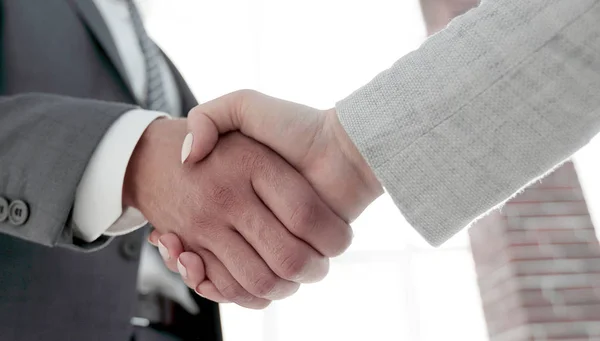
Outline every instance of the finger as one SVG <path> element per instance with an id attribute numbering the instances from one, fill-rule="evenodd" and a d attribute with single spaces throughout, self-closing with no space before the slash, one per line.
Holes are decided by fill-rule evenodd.
<path id="1" fill-rule="evenodd" d="M 212 282 L 208 280 L 205 280 L 196 287 L 195 291 L 198 295 L 202 297 L 218 303 L 232 303 L 228 300 L 220 293 Z"/>
<path id="2" fill-rule="evenodd" d="M 227 269 L 223 263 L 211 252 L 205 249 L 199 249 L 199 255 L 203 260 L 205 264 L 206 276 L 222 296 L 226 300 L 247 308 L 258 309 L 262 309 L 269 305 L 271 301 L 257 297 L 251 294 L 240 285 Z"/>
<path id="3" fill-rule="evenodd" d="M 178 272 L 176 263 L 179 256 L 184 251 L 184 247 L 181 241 L 178 236 L 173 233 L 166 233 L 161 236 L 158 240 L 158 248 L 161 255 L 165 264 L 170 270 L 174 272 Z"/>
<path id="4" fill-rule="evenodd" d="M 148 242 L 153 245 L 157 247 L 158 245 L 158 240 L 162 234 L 158 231 L 156 229 L 152 229 L 152 230 L 148 237 Z"/>
<path id="5" fill-rule="evenodd" d="M 198 125 L 209 131 L 210 140 L 214 135 L 214 128 L 219 135 L 232 131 L 238 130 L 243 134 L 271 148 L 293 165 L 301 165 L 302 161 L 311 145 L 313 140 L 310 136 L 314 136 L 321 123 L 314 123 L 322 118 L 319 110 L 295 103 L 271 97 L 253 90 L 240 90 L 202 104 L 192 109 L 188 115 L 188 122 L 192 125 Z M 205 155 L 205 147 L 198 142 L 193 145 L 192 152 L 201 155 Z M 197 162 L 199 158 L 190 156 L 187 162 Z M 210 125 L 206 119 L 210 120 Z M 290 139 L 294 143 L 289 143 Z M 195 151 L 196 147 L 199 151 Z"/>
<path id="6" fill-rule="evenodd" d="M 189 132 L 186 136 L 182 145 L 181 158 L 181 162 L 193 164 L 201 160 L 211 152 L 217 143 L 219 134 L 218 129 L 214 122 L 209 117 L 198 111 L 192 111 L 188 116 L 187 123 Z"/>
<path id="7" fill-rule="evenodd" d="M 292 234 L 305 241 L 326 257 L 333 257 L 339 255 L 348 248 L 352 239 L 352 231 L 350 226 L 327 206 L 316 193 L 306 179 L 283 160 L 279 158 L 272 158 L 273 165 L 260 165 L 251 176 L 252 185 L 258 196 Z"/>
<path id="8" fill-rule="evenodd" d="M 197 254 L 193 252 L 184 252 L 178 257 L 177 266 L 178 270 L 181 275 L 184 282 L 187 286 L 201 296 L 207 299 L 220 303 L 230 303 L 230 300 L 225 299 L 210 280 L 207 280 L 204 263 L 201 257 Z"/>
<path id="9" fill-rule="evenodd" d="M 274 273 L 265 262 L 240 234 L 236 231 L 232 229 L 222 229 L 219 233 L 218 238 L 211 238 L 210 242 L 205 247 L 213 253 L 226 268 L 234 279 L 238 283 L 251 294 L 257 297 L 271 300 L 284 298 L 290 296 L 298 290 L 299 285 L 281 278 Z"/>
<path id="10" fill-rule="evenodd" d="M 185 143 L 182 152 L 182 160 L 185 156 L 185 163 L 194 163 L 199 161 L 205 157 L 214 147 L 217 141 L 219 134 L 223 134 L 231 131 L 239 130 L 247 136 L 257 139 L 251 127 L 256 126 L 255 121 L 261 116 L 256 116 L 254 110 L 243 110 L 241 102 L 245 99 L 252 101 L 256 100 L 256 95 L 260 96 L 263 95 L 253 91 L 246 90 L 242 90 L 222 96 L 216 99 L 197 106 L 188 113 L 188 129 L 193 134 L 193 138 L 189 138 L 191 142 L 188 141 L 189 149 Z M 243 126 L 244 121 L 253 123 L 249 127 Z M 270 114 L 268 110 L 261 114 Z"/>
<path id="11" fill-rule="evenodd" d="M 233 223 L 238 231 L 254 248 L 275 274 L 284 279 L 300 283 L 309 283 L 319 281 L 325 277 L 329 268 L 329 260 L 302 240 L 299 239 L 287 230 L 272 213 L 259 199 L 255 197 L 255 202 L 247 201 L 247 211 L 240 215 L 238 220 Z"/>
<path id="12" fill-rule="evenodd" d="M 206 280 L 205 267 L 203 260 L 200 256 L 193 252 L 184 252 L 179 255 L 177 262 L 177 268 L 185 284 L 191 289 L 195 290 L 200 283 Z"/>

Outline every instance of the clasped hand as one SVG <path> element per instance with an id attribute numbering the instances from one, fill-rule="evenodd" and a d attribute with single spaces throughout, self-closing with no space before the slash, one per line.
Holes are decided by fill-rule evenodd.
<path id="1" fill-rule="evenodd" d="M 296 292 L 301 284 L 321 280 L 327 274 L 330 257 L 335 257 L 347 249 L 353 239 L 350 224 L 383 190 L 373 173 L 343 129 L 334 110 L 323 111 L 244 90 L 227 95 L 194 108 L 186 120 L 158 120 L 149 127 L 135 151 L 127 171 L 124 192 L 124 205 L 138 208 L 155 228 L 149 238 L 150 242 L 158 246 L 168 267 L 180 273 L 185 283 L 203 297 L 219 302 L 233 302 L 248 308 L 265 308 L 271 301 L 286 297 Z"/>

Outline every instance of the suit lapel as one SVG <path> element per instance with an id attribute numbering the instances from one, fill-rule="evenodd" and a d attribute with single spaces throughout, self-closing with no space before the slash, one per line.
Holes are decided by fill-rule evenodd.
<path id="1" fill-rule="evenodd" d="M 66 0 L 80 16 L 95 38 L 103 49 L 125 84 L 131 97 L 134 98 L 132 88 L 117 48 L 106 24 L 92 0 Z M 165 59 L 175 79 L 182 105 L 183 116 L 186 117 L 189 110 L 198 104 L 187 84 L 170 59 L 163 53 Z"/>
<path id="2" fill-rule="evenodd" d="M 126 86 L 132 98 L 134 98 L 132 88 L 127 75 L 125 68 L 113 39 L 105 22 L 92 0 L 67 0 L 79 15 L 82 19 L 90 31 L 99 43 L 102 48 L 119 74 Z"/>

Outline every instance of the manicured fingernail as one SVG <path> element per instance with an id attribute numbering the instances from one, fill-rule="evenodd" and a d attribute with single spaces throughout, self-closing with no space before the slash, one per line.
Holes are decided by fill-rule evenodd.
<path id="1" fill-rule="evenodd" d="M 180 260 L 180 258 L 178 258 L 177 263 L 177 267 L 178 271 L 183 278 L 187 278 L 187 269 L 183 265 Z"/>
<path id="2" fill-rule="evenodd" d="M 188 133 L 185 138 L 182 146 L 181 155 L 181 159 L 182 165 L 186 161 L 189 156 L 190 155 L 193 142 L 193 135 L 192 133 Z"/>
<path id="3" fill-rule="evenodd" d="M 150 236 L 149 236 L 147 240 L 148 242 L 154 246 L 157 246 L 157 244 L 152 240 Z"/>
<path id="4" fill-rule="evenodd" d="M 163 259 L 167 261 L 170 260 L 170 256 L 167 248 L 163 245 L 161 241 L 159 239 L 158 244 L 158 246 L 159 252 L 163 258 Z"/>

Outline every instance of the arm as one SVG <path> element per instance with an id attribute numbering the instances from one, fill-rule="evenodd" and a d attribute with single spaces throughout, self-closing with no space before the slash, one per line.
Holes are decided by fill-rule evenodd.
<path id="1" fill-rule="evenodd" d="M 352 219 L 380 194 L 376 178 L 386 188 L 410 224 L 433 245 L 441 244 L 457 232 L 502 203 L 523 187 L 547 173 L 588 142 L 600 129 L 600 0 L 551 0 L 547 1 L 489 0 L 451 23 L 449 27 L 427 40 L 421 48 L 401 59 L 391 68 L 338 104 L 334 110 L 322 111 L 247 91 L 237 92 L 199 106 L 189 114 L 190 129 L 195 139 L 183 148 L 184 160 L 191 163 L 207 155 L 219 134 L 238 129 L 243 133 L 271 147 L 302 172 L 325 201 L 342 216 Z"/>
<path id="2" fill-rule="evenodd" d="M 271 299 L 283 298 L 295 292 L 299 283 L 317 281 L 326 274 L 330 258 L 346 250 L 351 238 L 351 228 L 324 204 L 303 177 L 269 149 L 241 135 L 231 135 L 217 147 L 211 157 L 201 164 L 182 167 L 178 153 L 186 133 L 186 120 L 158 120 L 150 123 L 134 146 L 124 171 L 122 205 L 139 210 L 162 233 L 175 232 L 182 237 L 190 251 L 204 253 L 204 263 L 184 262 L 187 267 L 206 267 L 206 275 L 211 281 L 211 287 L 198 290 L 218 290 L 226 300 L 256 308 L 267 306 Z M 0 232 L 47 246 L 59 246 L 82 250 L 91 250 L 102 246 L 109 239 L 105 236 L 87 244 L 74 237 L 75 228 L 71 213 L 82 177 L 105 144 L 110 142 L 113 129 L 119 129 L 135 108 L 125 105 L 42 94 L 28 94 L 0 99 L 0 193 L 10 201 L 21 200 L 28 203 L 30 214 L 23 225 L 17 226 L 5 221 L 0 223 Z"/>
<path id="3" fill-rule="evenodd" d="M 10 201 L 21 200 L 27 203 L 29 210 L 29 217 L 23 225 L 15 226 L 6 221 L 0 223 L 0 232 L 47 246 L 60 246 L 84 250 L 94 249 L 103 245 L 109 239 L 104 237 L 86 245 L 73 236 L 73 222 L 71 216 L 76 190 L 88 162 L 97 145 L 111 125 L 125 112 L 134 108 L 128 105 L 42 94 L 24 94 L 15 96 L 0 97 L 0 195 Z"/>
<path id="4" fill-rule="evenodd" d="M 539 1 L 504 0 L 500 1 L 487 1 L 454 22 L 445 30 L 433 36 L 418 50 L 405 57 L 361 89 L 337 104 L 337 111 L 345 129 L 406 218 L 431 244 L 439 245 L 460 230 L 505 201 L 519 190 L 557 166 L 589 141 L 600 129 L 600 25 L 600 1 L 589 0 L 572 2 L 567 0 Z"/>

